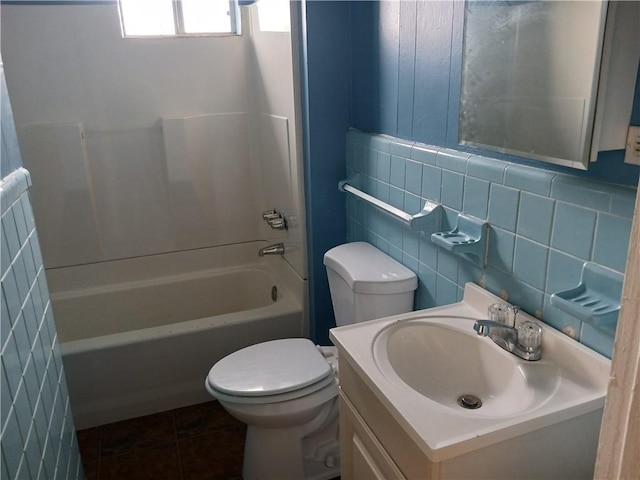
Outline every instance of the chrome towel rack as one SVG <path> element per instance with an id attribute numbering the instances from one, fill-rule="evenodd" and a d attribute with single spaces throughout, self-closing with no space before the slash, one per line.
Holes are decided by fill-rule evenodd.
<path id="1" fill-rule="evenodd" d="M 409 214 L 360 190 L 351 184 L 355 182 L 355 178 L 340 181 L 338 185 L 338 189 L 343 192 L 349 193 L 369 203 L 380 210 L 392 216 L 406 224 L 412 229 L 418 231 L 426 231 L 433 230 L 434 225 L 433 221 L 437 213 L 440 209 L 440 204 L 427 200 L 421 211 L 414 215 Z"/>

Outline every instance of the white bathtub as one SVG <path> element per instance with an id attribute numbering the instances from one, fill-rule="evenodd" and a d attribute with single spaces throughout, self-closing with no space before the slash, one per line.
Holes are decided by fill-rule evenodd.
<path id="1" fill-rule="evenodd" d="M 265 243 L 253 242 L 244 244 L 48 270 L 47 275 L 76 427 L 80 429 L 210 400 L 204 389 L 204 379 L 211 366 L 225 355 L 248 345 L 277 338 L 303 336 L 307 333 L 303 313 L 305 283 L 280 256 L 258 258 L 257 251 Z M 272 289 L 277 289 L 276 300 L 272 300 Z"/>

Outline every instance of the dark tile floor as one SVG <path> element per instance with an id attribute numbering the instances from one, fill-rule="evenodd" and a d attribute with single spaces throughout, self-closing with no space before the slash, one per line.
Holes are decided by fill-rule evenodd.
<path id="1" fill-rule="evenodd" d="M 224 411 L 217 401 L 205 403 L 83 430 L 77 432 L 85 473 L 88 480 L 222 480 L 241 479 L 242 465 L 246 427 Z"/>

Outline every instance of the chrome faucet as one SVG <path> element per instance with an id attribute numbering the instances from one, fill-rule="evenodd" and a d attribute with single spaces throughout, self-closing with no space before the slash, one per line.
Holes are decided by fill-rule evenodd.
<path id="1" fill-rule="evenodd" d="M 542 351 L 541 345 L 542 339 L 542 328 L 534 322 L 526 320 L 519 324 L 517 328 L 495 321 L 489 320 L 477 320 L 473 327 L 479 336 L 487 336 L 503 349 L 525 360 L 531 361 L 540 360 Z"/>
<path id="2" fill-rule="evenodd" d="M 269 245 L 260 249 L 258 253 L 259 256 L 262 257 L 266 255 L 283 255 L 285 252 L 284 244 L 282 243 L 275 244 Z"/>

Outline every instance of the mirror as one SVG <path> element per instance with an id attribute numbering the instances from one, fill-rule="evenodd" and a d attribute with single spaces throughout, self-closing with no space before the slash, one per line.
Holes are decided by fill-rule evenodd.
<path id="1" fill-rule="evenodd" d="M 459 144 L 541 160 L 586 170 L 590 156 L 607 6 L 603 1 L 538 1 L 468 1 L 465 10 L 464 41 L 459 127 Z"/>

